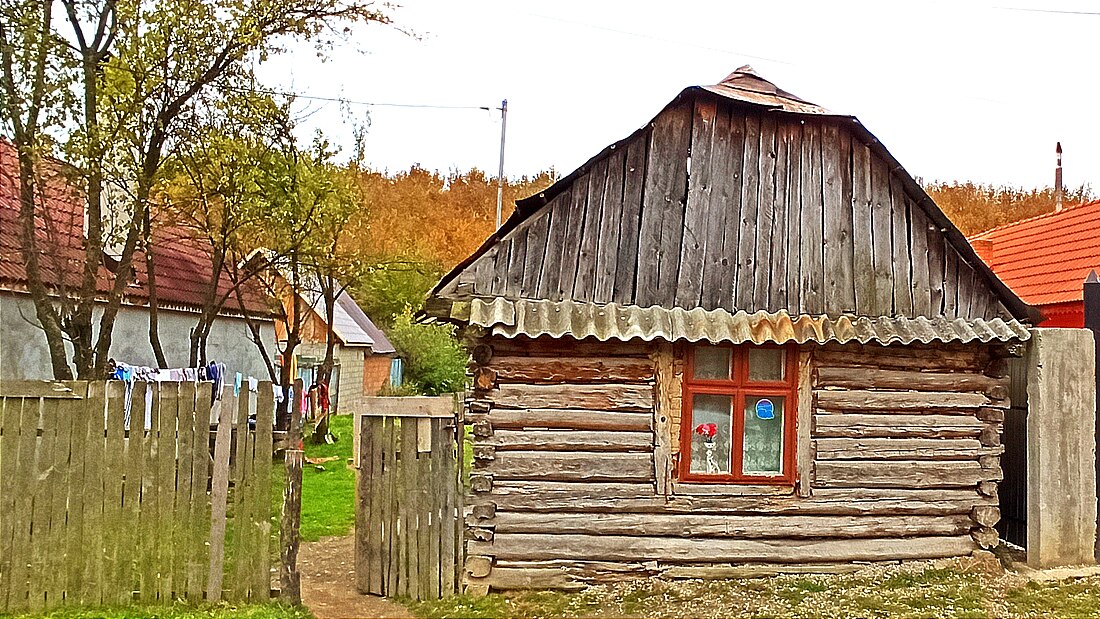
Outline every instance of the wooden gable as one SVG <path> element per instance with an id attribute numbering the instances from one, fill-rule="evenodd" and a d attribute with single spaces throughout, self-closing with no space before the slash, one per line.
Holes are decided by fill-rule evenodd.
<path id="1" fill-rule="evenodd" d="M 893 158 L 854 118 L 821 114 L 792 113 L 734 100 L 698 88 L 686 90 L 647 126 L 608 149 L 542 194 L 520 202 L 515 217 L 481 251 L 443 280 L 435 295 L 444 299 L 490 298 L 566 300 L 606 304 L 778 312 L 785 309 L 789 314 L 971 318 L 1026 318 L 1026 306 L 992 275 L 959 233 Z"/>

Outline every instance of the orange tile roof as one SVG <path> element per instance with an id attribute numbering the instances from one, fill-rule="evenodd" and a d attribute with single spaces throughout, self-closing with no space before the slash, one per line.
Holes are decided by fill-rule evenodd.
<path id="1" fill-rule="evenodd" d="M 1026 302 L 1033 305 L 1045 305 L 1083 300 L 1082 284 L 1091 269 L 1100 270 L 1100 200 L 1087 203 L 1005 225 L 973 236 L 968 239 L 995 274 Z"/>

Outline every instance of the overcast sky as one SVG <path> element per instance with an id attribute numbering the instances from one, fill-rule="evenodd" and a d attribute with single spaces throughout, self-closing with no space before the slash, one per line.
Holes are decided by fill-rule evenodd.
<path id="1" fill-rule="evenodd" d="M 749 2 L 686 0 L 656 3 L 638 1 L 410 0 L 391 12 L 396 25 L 417 35 L 411 36 L 386 27 L 362 27 L 322 63 L 312 48 L 295 49 L 261 67 L 267 84 L 318 97 L 340 97 L 359 102 L 452 106 L 499 106 L 502 98 L 509 101 L 506 174 L 513 177 L 553 167 L 565 175 L 607 145 L 646 123 L 685 86 L 716 83 L 739 65 L 750 64 L 764 77 L 803 98 L 837 112 L 857 116 L 914 176 L 1027 186 L 1052 184 L 1055 141 L 1063 142 L 1066 185 L 1088 183 L 1100 190 L 1100 125 L 1097 121 L 1100 3 L 1068 0 L 1029 3 L 1022 0 L 919 2 Z M 496 173 L 501 118 L 498 111 L 347 105 L 300 98 L 304 130 L 321 129 L 335 144 L 351 145 L 351 123 L 370 118 L 366 158 L 373 167 L 395 171 L 417 164 L 439 170 L 478 168 Z"/>

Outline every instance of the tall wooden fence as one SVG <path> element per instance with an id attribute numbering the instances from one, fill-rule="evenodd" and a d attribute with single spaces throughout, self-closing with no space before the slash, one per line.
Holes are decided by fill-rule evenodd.
<path id="1" fill-rule="evenodd" d="M 452 397 L 433 398 L 365 398 L 363 409 L 356 417 L 357 448 L 356 569 L 357 587 L 360 592 L 388 596 L 405 596 L 416 600 L 437 599 L 453 595 L 457 591 L 462 552 L 462 528 L 457 524 L 462 512 L 461 449 L 461 426 L 457 424 Z"/>
<path id="2" fill-rule="evenodd" d="M 211 383 L 175 383 L 135 384 L 131 393 L 122 382 L 11 382 L 0 383 L 0 612 L 36 611 L 66 605 L 97 606 L 189 600 L 266 598 L 270 592 L 269 557 L 273 393 L 269 383 L 261 384 L 258 394 L 225 397 L 217 402 L 219 458 L 211 458 Z"/>

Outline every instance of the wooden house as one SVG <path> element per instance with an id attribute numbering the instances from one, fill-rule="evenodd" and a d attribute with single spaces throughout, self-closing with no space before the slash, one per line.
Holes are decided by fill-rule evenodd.
<path id="1" fill-rule="evenodd" d="M 996 542 L 1001 425 L 1007 401 L 1006 359 L 1028 335 L 1029 308 L 996 278 L 918 184 L 854 117 L 834 114 L 778 88 L 744 66 L 717 85 L 687 88 L 639 131 L 610 146 L 544 192 L 521 201 L 503 227 L 439 283 L 428 303 L 429 316 L 464 325 L 471 343 L 474 385 L 467 412 L 474 439 L 466 577 L 473 588 L 564 587 L 637 575 L 718 576 L 793 564 L 833 566 L 854 562 L 960 556 Z"/>

